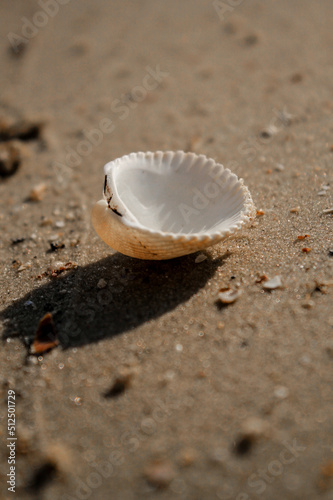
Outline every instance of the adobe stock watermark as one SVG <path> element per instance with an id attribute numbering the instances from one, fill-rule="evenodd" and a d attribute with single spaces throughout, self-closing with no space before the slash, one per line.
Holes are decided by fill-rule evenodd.
<path id="1" fill-rule="evenodd" d="M 83 131 L 84 139 L 80 141 L 74 148 L 70 146 L 65 147 L 65 162 L 53 161 L 53 167 L 58 175 L 58 179 L 70 174 L 71 170 L 75 169 L 82 163 L 82 159 L 92 153 L 93 149 L 101 145 L 105 136 L 109 136 L 116 128 L 115 120 L 104 116 L 99 122 L 96 127 Z M 153 91 L 161 84 L 163 80 L 169 76 L 169 72 L 161 70 L 159 64 L 154 68 L 146 66 L 146 73 L 142 80 L 141 85 L 134 86 L 128 94 L 124 94 L 119 98 L 112 100 L 110 107 L 110 111 L 116 115 L 120 121 L 125 120 L 136 107 L 147 97 L 148 93 Z"/>
<path id="2" fill-rule="evenodd" d="M 213 199 L 217 198 L 220 193 L 230 184 L 231 188 L 236 178 L 233 174 L 231 182 L 229 178 L 226 182 L 225 176 L 223 171 L 217 173 L 212 170 L 207 174 L 211 177 L 212 181 L 206 183 L 202 189 L 196 187 L 192 189 L 193 196 L 190 205 L 185 203 L 180 203 L 178 207 L 181 216 L 187 225 L 189 223 L 192 216 L 199 216 L 201 212 L 207 209 Z M 234 167 L 236 162 L 230 162 L 226 165 L 229 169 Z"/>
<path id="3" fill-rule="evenodd" d="M 306 449 L 306 446 L 302 446 L 298 444 L 296 439 L 293 440 L 291 444 L 286 441 L 283 442 L 284 449 L 279 454 L 278 458 L 270 461 L 265 469 L 259 469 L 250 475 L 247 482 L 248 486 L 255 495 L 262 495 L 266 490 L 268 485 L 270 485 L 280 476 L 285 472 L 286 467 L 295 462 Z M 251 500 L 252 496 L 244 492 L 240 492 L 235 498 L 235 500 Z"/>
<path id="4" fill-rule="evenodd" d="M 242 4 L 245 0 L 214 0 L 213 5 L 213 6 L 219 17 L 220 21 L 225 21 L 226 17 L 226 16 L 235 11 L 236 8 Z"/>
<path id="5" fill-rule="evenodd" d="M 26 17 L 21 17 L 22 26 L 19 34 L 12 32 L 8 33 L 7 37 L 14 53 L 18 54 L 27 43 L 39 33 L 40 29 L 44 28 L 48 23 L 50 18 L 54 18 L 58 13 L 60 9 L 60 6 L 68 4 L 71 0 L 38 0 L 38 3 L 41 8 L 41 10 L 36 11 L 33 15 L 31 20 Z"/>

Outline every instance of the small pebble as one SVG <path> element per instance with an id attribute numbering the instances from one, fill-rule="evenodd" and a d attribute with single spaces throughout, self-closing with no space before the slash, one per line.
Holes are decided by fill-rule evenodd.
<path id="1" fill-rule="evenodd" d="M 280 163 L 278 163 L 275 168 L 276 171 L 284 171 L 285 169 L 284 165 L 283 165 Z"/>
<path id="2" fill-rule="evenodd" d="M 0 144 L 0 176 L 4 177 L 9 176 L 14 174 L 18 168 L 22 160 L 21 149 L 16 145 L 15 141 L 11 141 L 11 142 Z"/>
<path id="3" fill-rule="evenodd" d="M 267 422 L 257 417 L 249 417 L 242 423 L 241 430 L 243 435 L 246 436 L 251 439 L 256 439 L 263 435 L 267 432 L 268 426 Z"/>
<path id="4" fill-rule="evenodd" d="M 312 249 L 308 247 L 304 247 L 303 249 L 302 247 L 302 252 L 305 253 L 309 253 L 311 250 Z"/>
<path id="5" fill-rule="evenodd" d="M 300 211 L 300 207 L 298 206 L 296 207 L 295 207 L 291 209 L 290 208 L 290 213 L 298 213 Z"/>
<path id="6" fill-rule="evenodd" d="M 261 209 L 259 210 L 257 210 L 256 215 L 258 217 L 260 217 L 264 215 L 266 213 Z"/>
<path id="7" fill-rule="evenodd" d="M 303 79 L 303 75 L 300 73 L 296 73 L 294 74 L 290 77 L 290 81 L 293 83 L 300 83 Z"/>
<path id="8" fill-rule="evenodd" d="M 258 35 L 254 33 L 252 34 L 250 34 L 245 37 L 244 38 L 244 44 L 247 46 L 253 46 L 257 44 L 259 40 L 259 35 Z"/>
<path id="9" fill-rule="evenodd" d="M 278 398 L 279 399 L 284 399 L 288 397 L 289 393 L 289 389 L 283 386 L 276 386 L 274 389 L 274 396 Z"/>
<path id="10" fill-rule="evenodd" d="M 35 310 L 37 309 L 36 305 L 31 301 L 29 300 L 25 302 L 24 305 L 26 307 L 30 307 Z"/>
<path id="11" fill-rule="evenodd" d="M 54 242 L 50 242 L 50 251 L 53 252 L 57 251 L 61 249 L 65 248 L 65 244 L 64 243 Z"/>
<path id="12" fill-rule="evenodd" d="M 207 256 L 203 254 L 200 254 L 196 257 L 195 262 L 196 264 L 200 263 L 206 260 L 207 258 Z"/>
<path id="13" fill-rule="evenodd" d="M 328 209 L 323 210 L 323 213 L 326 214 L 333 214 L 333 207 Z"/>
<path id="14" fill-rule="evenodd" d="M 55 225 L 57 228 L 61 228 L 65 227 L 65 222 L 63 221 L 57 221 L 56 223 L 55 221 Z"/>
<path id="15" fill-rule="evenodd" d="M 65 215 L 67 216 L 65 216 L 67 221 L 73 221 L 75 220 L 75 216 L 74 212 L 70 211 Z"/>
<path id="16" fill-rule="evenodd" d="M 171 482 L 175 478 L 176 472 L 172 463 L 166 460 L 156 460 L 148 465 L 144 470 L 144 474 L 148 482 L 152 485 L 158 488 L 166 488 Z"/>
<path id="17" fill-rule="evenodd" d="M 315 303 L 310 299 L 307 300 L 302 303 L 302 307 L 305 309 L 309 309 L 313 307 L 314 307 Z"/>
<path id="18" fill-rule="evenodd" d="M 264 289 L 268 290 L 272 290 L 283 287 L 282 286 L 281 276 L 276 276 L 275 277 L 268 281 L 264 282 L 263 287 Z"/>
<path id="19" fill-rule="evenodd" d="M 39 202 L 43 200 L 44 196 L 45 196 L 47 187 L 45 183 L 41 183 L 37 185 L 30 191 L 30 193 L 28 197 L 29 201 L 35 202 Z"/>
<path id="20" fill-rule="evenodd" d="M 103 279 L 100 279 L 97 284 L 97 288 L 102 289 L 104 289 L 107 285 L 107 281 Z"/>
<path id="21" fill-rule="evenodd" d="M 260 137 L 265 138 L 269 138 L 278 133 L 278 129 L 277 127 L 273 125 L 269 125 L 267 128 L 260 132 Z"/>
<path id="22" fill-rule="evenodd" d="M 233 290 L 228 288 L 226 289 L 221 289 L 218 294 L 218 298 L 222 304 L 229 304 L 233 303 L 240 297 L 242 293 L 241 290 Z"/>
<path id="23" fill-rule="evenodd" d="M 25 241 L 25 238 L 21 237 L 21 238 L 12 239 L 11 242 L 13 246 L 21 243 Z"/>
<path id="24" fill-rule="evenodd" d="M 317 195 L 320 196 L 326 196 L 327 192 L 326 194 L 326 190 L 322 190 L 318 192 Z"/>
<path id="25" fill-rule="evenodd" d="M 196 450 L 195 450 L 191 448 L 186 448 L 181 450 L 179 454 L 178 459 L 179 464 L 183 467 L 187 467 L 191 465 L 195 462 L 198 457 Z"/>
<path id="26" fill-rule="evenodd" d="M 21 272 L 29 268 L 31 268 L 31 264 L 32 263 L 28 262 L 22 265 L 18 268 L 18 272 Z"/>

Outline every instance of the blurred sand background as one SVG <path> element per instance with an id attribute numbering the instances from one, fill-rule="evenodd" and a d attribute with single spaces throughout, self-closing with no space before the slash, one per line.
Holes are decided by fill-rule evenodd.
<path id="1" fill-rule="evenodd" d="M 333 6 L 330 0 L 163 1 L 159 0 L 73 0 L 56 3 L 47 15 L 36 0 L 0 1 L 0 146 L 5 149 L 12 139 L 20 164 L 15 174 L 0 178 L 1 346 L 0 356 L 1 408 L 1 498 L 125 500 L 177 498 L 195 500 L 226 499 L 333 499 L 332 365 L 333 357 L 333 260 L 332 215 L 322 212 L 333 206 L 333 93 Z M 130 152 L 167 149 L 200 152 L 230 167 L 249 187 L 260 214 L 253 225 L 236 238 L 205 251 L 207 259 L 196 264 L 196 254 L 166 262 L 137 261 L 115 253 L 96 236 L 90 222 L 91 207 L 102 195 L 104 163 Z M 16 495 L 7 491 L 7 389 L 16 391 L 17 478 Z M 40 320 L 47 312 L 52 314 L 60 345 L 39 358 L 28 353 Z M 220 287 L 241 288 L 240 300 L 223 308 L 216 302 Z M 259 281 L 261 276 L 280 276 L 283 287 L 267 293 Z M 17 48 L 15 34 L 25 38 Z"/>

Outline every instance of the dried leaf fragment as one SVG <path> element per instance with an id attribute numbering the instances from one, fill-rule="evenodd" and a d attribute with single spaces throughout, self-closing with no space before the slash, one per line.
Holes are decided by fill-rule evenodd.
<path id="1" fill-rule="evenodd" d="M 308 247 L 304 247 L 303 249 L 302 247 L 302 252 L 305 253 L 309 253 L 311 250 L 312 249 Z"/>
<path id="2" fill-rule="evenodd" d="M 31 353 L 39 355 L 56 347 L 59 343 L 53 320 L 52 314 L 47 312 L 40 321 L 37 329 L 33 343 L 31 347 Z"/>
<path id="3" fill-rule="evenodd" d="M 50 267 L 48 270 L 50 276 L 55 277 L 56 277 L 63 272 L 72 269 L 76 269 L 78 266 L 78 264 L 74 262 L 69 262 L 65 264 L 61 263 L 63 262 L 58 262 L 55 267 Z"/>

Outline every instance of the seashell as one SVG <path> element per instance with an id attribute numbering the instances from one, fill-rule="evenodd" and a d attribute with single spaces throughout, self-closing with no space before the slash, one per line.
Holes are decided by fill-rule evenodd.
<path id="1" fill-rule="evenodd" d="M 283 287 L 282 286 L 281 276 L 276 276 L 268 281 L 267 281 L 263 284 L 263 288 L 267 290 L 272 290 Z"/>
<path id="2" fill-rule="evenodd" d="M 197 155 L 193 153 L 156 151 L 158 152 L 132 153 L 105 164 L 104 198 L 96 203 L 92 211 L 92 223 L 97 233 L 105 243 L 114 249 L 128 256 L 144 259 L 156 260 L 169 259 L 193 253 L 215 244 L 233 234 L 255 218 L 255 208 L 249 191 L 240 179 L 228 169 L 203 155 Z"/>

